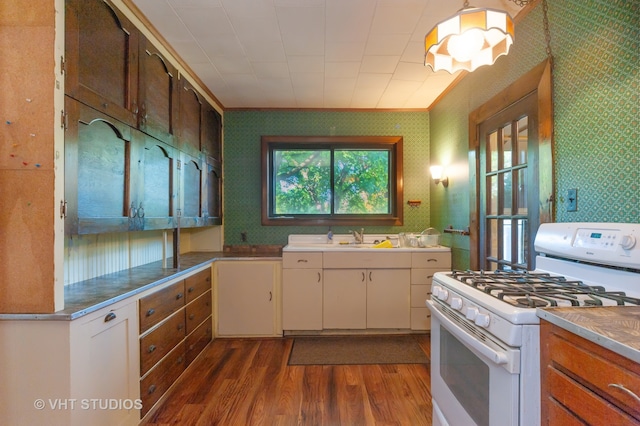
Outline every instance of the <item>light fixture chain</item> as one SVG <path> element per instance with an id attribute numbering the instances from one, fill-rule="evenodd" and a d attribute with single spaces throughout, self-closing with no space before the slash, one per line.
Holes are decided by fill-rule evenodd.
<path id="1" fill-rule="evenodd" d="M 518 6 L 521 7 L 523 7 L 527 5 L 533 1 L 534 0 L 510 0 L 513 2 Z"/>

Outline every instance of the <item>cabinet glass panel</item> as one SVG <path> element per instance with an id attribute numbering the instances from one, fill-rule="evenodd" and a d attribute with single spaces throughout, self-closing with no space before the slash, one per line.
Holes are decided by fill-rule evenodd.
<path id="1" fill-rule="evenodd" d="M 184 179 L 183 216 L 188 217 L 199 217 L 200 213 L 201 176 L 202 174 L 199 166 L 194 160 L 189 160 L 184 163 L 183 167 Z"/>

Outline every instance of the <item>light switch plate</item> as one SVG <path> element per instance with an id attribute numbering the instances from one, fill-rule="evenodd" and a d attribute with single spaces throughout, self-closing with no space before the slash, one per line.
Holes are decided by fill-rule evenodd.
<path id="1" fill-rule="evenodd" d="M 577 211 L 577 189 L 568 189 L 567 196 L 567 212 L 573 212 Z"/>

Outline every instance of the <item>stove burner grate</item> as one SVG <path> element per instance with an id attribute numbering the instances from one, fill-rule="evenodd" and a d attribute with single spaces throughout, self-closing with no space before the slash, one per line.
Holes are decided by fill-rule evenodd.
<path id="1" fill-rule="evenodd" d="M 568 279 L 562 276 L 557 276 L 547 273 L 497 270 L 493 272 L 477 271 L 454 271 L 447 275 L 459 281 L 517 307 L 533 308 L 549 306 L 592 306 L 615 305 L 640 305 L 640 299 L 627 296 L 624 292 L 607 291 L 603 286 L 595 285 L 587 285 L 580 281 Z"/>

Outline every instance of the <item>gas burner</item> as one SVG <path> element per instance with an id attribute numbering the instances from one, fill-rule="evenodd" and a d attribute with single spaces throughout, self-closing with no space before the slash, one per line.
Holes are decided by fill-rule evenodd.
<path id="1" fill-rule="evenodd" d="M 453 271 L 449 276 L 464 284 L 497 298 L 516 307 L 533 308 L 549 306 L 593 306 L 616 305 L 640 305 L 640 299 L 627 296 L 624 292 L 608 292 L 603 286 L 595 285 L 587 285 L 578 280 L 570 280 L 562 276 L 553 275 L 548 273 L 506 270 L 497 270 L 492 272 L 478 271 Z"/>

